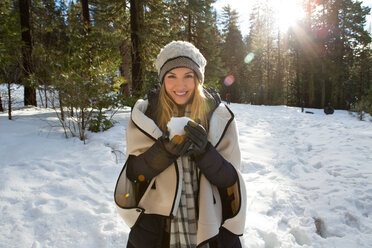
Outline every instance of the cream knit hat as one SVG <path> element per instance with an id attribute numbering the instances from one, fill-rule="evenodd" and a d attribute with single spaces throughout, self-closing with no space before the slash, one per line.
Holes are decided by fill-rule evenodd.
<path id="1" fill-rule="evenodd" d="M 182 41 L 173 41 L 164 47 L 163 47 L 157 57 L 156 64 L 156 68 L 158 72 L 160 82 L 163 83 L 163 81 L 165 74 L 173 69 L 178 68 L 185 67 L 193 70 L 199 79 L 202 85 L 204 81 L 204 73 L 206 64 L 206 60 L 197 48 L 192 44 L 188 42 Z"/>

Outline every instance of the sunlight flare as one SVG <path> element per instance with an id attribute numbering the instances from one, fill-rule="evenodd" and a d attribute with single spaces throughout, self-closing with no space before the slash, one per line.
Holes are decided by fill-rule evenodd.
<path id="1" fill-rule="evenodd" d="M 275 7 L 276 13 L 277 24 L 281 31 L 285 32 L 299 20 L 303 18 L 305 16 L 305 12 L 302 6 L 301 7 L 302 0 L 281 0 L 279 1 L 272 1 L 272 3 Z"/>

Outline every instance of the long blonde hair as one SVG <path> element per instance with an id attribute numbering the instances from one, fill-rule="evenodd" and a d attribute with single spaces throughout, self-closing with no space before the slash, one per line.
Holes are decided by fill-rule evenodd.
<path id="1" fill-rule="evenodd" d="M 189 117 L 194 120 L 200 119 L 200 123 L 207 131 L 208 127 L 207 118 L 208 107 L 207 100 L 205 96 L 203 90 L 203 86 L 199 82 L 197 78 L 195 78 L 195 86 L 191 104 L 191 113 Z M 160 89 L 159 98 L 159 103 L 157 113 L 157 123 L 162 131 L 167 131 L 167 124 L 173 115 L 174 111 L 177 107 L 177 105 L 171 98 L 167 93 L 165 87 L 164 81 Z"/>

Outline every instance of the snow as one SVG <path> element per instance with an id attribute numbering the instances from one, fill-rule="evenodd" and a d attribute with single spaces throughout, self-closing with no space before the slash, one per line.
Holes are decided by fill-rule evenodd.
<path id="1" fill-rule="evenodd" d="M 191 121 L 193 120 L 187 117 L 172 117 L 168 123 L 167 124 L 167 128 L 169 132 L 169 139 L 172 139 L 175 135 L 179 135 L 180 136 L 185 135 L 186 132 L 185 132 L 184 128 L 190 120 Z"/>
<path id="2" fill-rule="evenodd" d="M 335 247 L 339 248 L 362 247 L 372 247 L 372 122 L 360 121 L 345 111 L 336 110 L 334 115 L 326 115 L 320 109 L 307 109 L 315 114 L 302 113 L 300 108 L 281 106 L 257 106 L 231 103 L 230 107 L 235 114 L 239 130 L 242 155 L 241 169 L 247 187 L 247 213 L 245 231 L 241 239 L 245 248 L 302 247 Z M 8 120 L 6 113 L 0 113 L 0 224 L 0 247 L 12 248 L 77 247 L 81 248 L 126 247 L 129 229 L 118 215 L 113 198 L 114 187 L 125 160 L 125 127 L 130 116 L 130 108 L 119 111 L 115 118 L 118 122 L 114 128 L 102 133 L 90 133 L 86 145 L 77 138 L 65 139 L 52 109 L 29 107 L 15 110 L 12 121 Z"/>

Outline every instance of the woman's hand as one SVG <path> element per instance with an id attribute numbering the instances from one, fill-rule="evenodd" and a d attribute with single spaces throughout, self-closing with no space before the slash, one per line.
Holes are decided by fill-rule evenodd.
<path id="1" fill-rule="evenodd" d="M 201 125 L 191 121 L 189 121 L 185 128 L 187 135 L 192 142 L 191 149 L 185 154 L 193 155 L 197 166 L 210 182 L 218 187 L 229 187 L 235 183 L 238 177 L 236 172 L 232 165 L 222 157 L 216 149 L 208 141 L 208 136 L 206 131 Z"/>
<path id="2" fill-rule="evenodd" d="M 164 134 L 145 152 L 137 156 L 129 156 L 128 161 L 127 176 L 131 181 L 137 180 L 140 176 L 146 180 L 150 180 L 164 170 L 176 160 L 180 156 L 184 155 L 192 143 L 192 141 L 186 137 L 178 136 L 173 137 L 172 140 L 169 140 L 168 135 Z"/>
<path id="3" fill-rule="evenodd" d="M 203 126 L 194 122 L 190 121 L 189 121 L 185 127 L 186 128 L 184 128 L 187 134 L 187 137 L 191 140 L 193 145 L 192 145 L 190 150 L 186 153 L 189 155 L 193 155 L 194 157 L 198 157 L 202 155 L 206 152 L 206 149 L 208 141 L 208 136 L 206 131 Z"/>
<path id="4" fill-rule="evenodd" d="M 189 148 L 192 143 L 192 142 L 187 136 L 183 136 L 175 135 L 170 141 L 166 134 L 160 138 L 165 150 L 171 155 L 177 158 L 180 156 L 184 155 Z"/>

